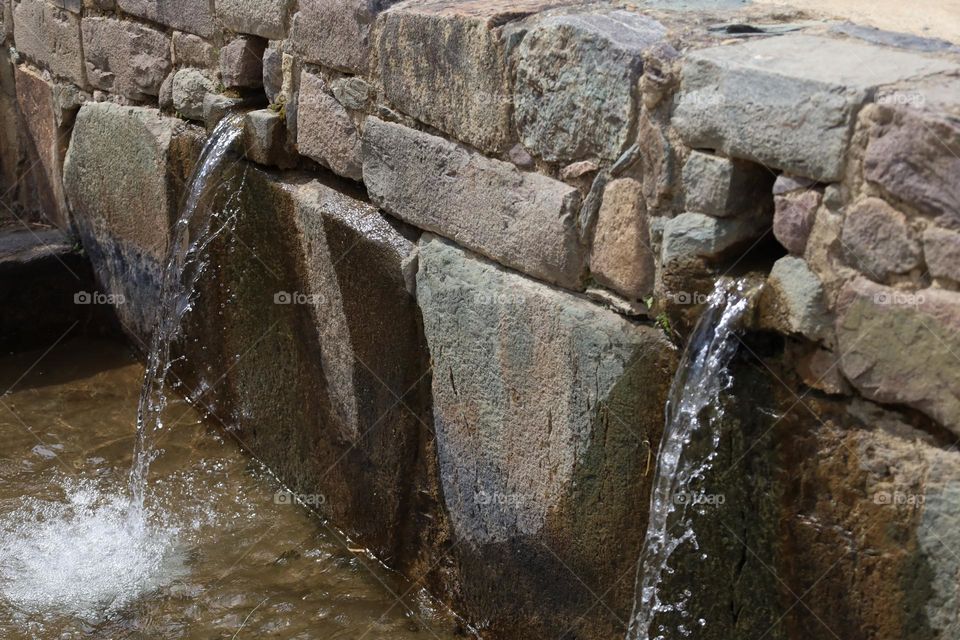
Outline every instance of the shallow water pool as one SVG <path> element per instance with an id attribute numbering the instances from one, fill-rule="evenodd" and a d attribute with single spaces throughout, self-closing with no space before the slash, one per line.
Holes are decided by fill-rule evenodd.
<path id="1" fill-rule="evenodd" d="M 120 343 L 86 340 L 70 341 L 45 354 L 41 351 L 0 357 L 0 422 L 0 638 L 62 639 L 81 638 L 253 638 L 390 640 L 463 638 L 458 620 L 416 586 L 388 571 L 305 508 L 293 502 L 267 470 L 241 452 L 228 436 L 204 423 L 188 404 L 175 401 L 167 411 L 166 429 L 158 435 L 159 457 L 151 470 L 147 507 L 143 512 L 129 509 L 127 484 L 143 368 Z"/>

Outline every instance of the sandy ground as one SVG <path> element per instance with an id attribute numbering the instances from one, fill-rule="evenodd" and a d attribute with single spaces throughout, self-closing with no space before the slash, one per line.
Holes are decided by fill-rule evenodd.
<path id="1" fill-rule="evenodd" d="M 754 5 L 772 5 L 789 6 L 827 17 L 843 19 L 888 30 L 912 33 L 920 36 L 941 38 L 960 44 L 960 0 L 754 0 Z"/>

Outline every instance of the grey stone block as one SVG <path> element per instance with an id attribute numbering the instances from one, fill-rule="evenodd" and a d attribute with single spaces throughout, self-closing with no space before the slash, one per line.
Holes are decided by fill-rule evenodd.
<path id="1" fill-rule="evenodd" d="M 488 158 L 442 138 L 370 117 L 366 121 L 363 139 L 363 177 L 372 200 L 387 211 L 418 227 L 441 234 L 501 263 L 547 281 L 571 288 L 581 288 L 584 271 L 584 250 L 580 243 L 576 223 L 581 199 L 574 188 L 540 174 L 520 172 L 514 164 Z"/>
<path id="2" fill-rule="evenodd" d="M 138 23 L 110 18 L 88 17 L 82 20 L 86 72 L 90 83 L 94 88 L 118 94 L 135 101 L 142 101 L 159 95 L 161 85 L 171 69 L 171 40 L 166 34 Z"/>
<path id="3" fill-rule="evenodd" d="M 515 118 L 522 143 L 536 155 L 548 161 L 568 162 L 588 158 L 614 161 L 629 143 L 628 137 L 633 129 L 637 113 L 636 86 L 643 70 L 643 52 L 665 39 L 667 29 L 654 19 L 632 12 L 619 10 L 606 13 L 597 12 L 552 16 L 534 22 L 512 55 L 516 67 L 514 89 Z"/>
<path id="4" fill-rule="evenodd" d="M 722 46 L 691 52 L 684 61 L 682 86 L 674 112 L 674 123 L 686 143 L 693 147 L 720 150 L 733 157 L 748 159 L 798 175 L 825 181 L 839 180 L 846 160 L 846 151 L 856 114 L 878 86 L 960 69 L 954 62 L 859 42 L 798 34 L 786 36 L 754 40 L 744 44 Z"/>

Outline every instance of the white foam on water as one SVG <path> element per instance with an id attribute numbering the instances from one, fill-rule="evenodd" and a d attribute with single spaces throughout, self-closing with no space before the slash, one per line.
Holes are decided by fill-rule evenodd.
<path id="1" fill-rule="evenodd" d="M 168 584 L 186 573 L 186 563 L 176 544 L 179 530 L 163 517 L 146 509 L 132 508 L 130 496 L 103 491 L 90 481 L 63 481 L 65 500 L 55 501 L 27 498 L 20 506 L 0 520 L 0 596 L 15 608 L 26 614 L 53 613 L 91 619 L 104 619 L 143 595 Z"/>
<path id="2" fill-rule="evenodd" d="M 151 508 L 147 498 L 161 504 L 155 481 L 148 487 L 149 466 L 159 454 L 155 444 L 155 434 L 164 428 L 163 413 L 168 404 L 165 381 L 173 363 L 171 343 L 180 335 L 181 323 L 189 308 L 208 263 L 207 250 L 220 233 L 234 224 L 237 213 L 234 194 L 220 211 L 209 199 L 225 185 L 219 181 L 229 152 L 242 133 L 240 113 L 227 116 L 214 130 L 203 149 L 190 183 L 189 195 L 176 224 L 164 276 L 160 312 L 152 340 L 138 410 L 137 435 L 128 491 L 123 492 L 89 481 L 58 481 L 63 499 L 23 498 L 17 508 L 0 517 L 0 597 L 23 614 L 52 613 L 101 621 L 139 598 L 187 574 L 185 556 L 177 550 L 187 547 L 179 528 L 171 524 L 172 506 L 182 515 L 182 504 Z M 32 451 L 46 460 L 56 456 L 53 448 L 38 446 Z M 193 529 L 210 520 L 202 514 L 192 516 Z"/>

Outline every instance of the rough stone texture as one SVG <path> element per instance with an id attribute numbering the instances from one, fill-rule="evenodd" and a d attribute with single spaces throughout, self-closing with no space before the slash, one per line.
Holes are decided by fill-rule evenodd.
<path id="1" fill-rule="evenodd" d="M 216 7 L 217 15 L 225 27 L 239 33 L 256 35 L 267 39 L 282 39 L 286 37 L 289 21 L 289 16 L 293 0 L 216 0 Z M 304 4 L 313 4 L 306 1 Z"/>
<path id="2" fill-rule="evenodd" d="M 159 95 L 161 85 L 171 69 L 171 45 L 169 37 L 159 31 L 134 22 L 117 20 L 110 18 L 87 17 L 82 20 L 86 69 L 89 82 L 95 88 L 116 93 L 135 101 L 143 101 Z"/>
<path id="3" fill-rule="evenodd" d="M 80 18 L 72 13 L 54 6 L 43 0 L 19 0 L 13 8 L 13 24 L 17 50 L 39 65 L 50 70 L 54 75 L 69 80 L 82 87 L 86 86 L 81 39 Z"/>
<path id="4" fill-rule="evenodd" d="M 211 3 L 204 0 L 117 0 L 118 8 L 125 12 L 178 30 L 193 33 L 209 39 L 217 34 L 217 24 L 211 8 Z"/>
<path id="5" fill-rule="evenodd" d="M 691 258 L 715 258 L 720 257 L 730 250 L 760 236 L 766 223 L 754 218 L 718 218 L 695 212 L 687 212 L 665 221 L 661 246 L 661 262 L 665 264 Z"/>
<path id="6" fill-rule="evenodd" d="M 560 178 L 564 181 L 573 182 L 585 178 L 591 178 L 599 169 L 597 163 L 588 160 L 575 162 L 562 168 L 560 172 Z"/>
<path id="7" fill-rule="evenodd" d="M 791 256 L 787 256 L 777 261 L 771 270 L 763 296 L 761 315 L 764 324 L 786 334 L 800 334 L 813 341 L 828 339 L 828 332 L 832 329 L 827 311 L 823 286 L 820 280 L 803 259 Z"/>
<path id="8" fill-rule="evenodd" d="M 443 139 L 399 125 L 368 117 L 363 135 L 363 177 L 372 200 L 385 210 L 418 227 L 439 233 L 501 263 L 547 281 L 571 288 L 580 288 L 584 269 L 584 252 L 580 244 L 576 223 L 580 199 L 575 189 L 539 174 L 521 172 L 512 164 L 490 159 Z"/>
<path id="9" fill-rule="evenodd" d="M 69 139 L 69 130 L 60 125 L 54 93 L 54 86 L 35 71 L 19 64 L 16 68 L 16 88 L 17 104 L 28 133 L 28 143 L 39 162 L 38 170 L 33 175 L 38 179 L 37 194 L 46 219 L 64 229 L 69 228 L 69 213 L 63 189 L 62 172 L 64 157 Z"/>
<path id="10" fill-rule="evenodd" d="M 12 9 L 10 0 L 0 0 L 0 43 L 4 43 L 14 35 Z"/>
<path id="11" fill-rule="evenodd" d="M 208 74 L 198 69 L 186 68 L 176 71 L 172 81 L 172 103 L 178 114 L 188 119 L 200 121 L 204 121 L 204 98 L 209 93 L 216 92 L 216 83 L 210 78 Z"/>
<path id="12" fill-rule="evenodd" d="M 216 49 L 212 44 L 193 34 L 176 31 L 172 35 L 173 61 L 177 66 L 186 67 L 192 67 L 209 70 L 218 69 L 218 58 Z"/>
<path id="13" fill-rule="evenodd" d="M 834 352 L 820 347 L 816 347 L 801 356 L 797 359 L 797 372 L 801 377 L 803 383 L 809 387 L 834 395 L 849 395 L 850 387 L 846 382 L 841 372 L 839 358 Z"/>
<path id="14" fill-rule="evenodd" d="M 960 125 L 955 118 L 942 114 L 932 114 L 904 108 L 878 107 L 868 113 L 873 121 L 864 160 L 864 174 L 866 179 L 879 186 L 889 195 L 932 217 L 942 226 L 960 231 L 960 182 L 954 178 L 960 174 Z"/>
<path id="15" fill-rule="evenodd" d="M 892 275 L 905 273 L 922 265 L 922 254 L 920 241 L 910 227 L 906 216 L 878 198 L 867 198 L 853 205 L 845 214 L 842 236 L 844 251 L 849 263 L 875 281 L 882 282 Z"/>
<path id="16" fill-rule="evenodd" d="M 80 14 L 83 7 L 83 0 L 50 0 L 55 7 L 68 10 L 76 14 Z"/>
<path id="17" fill-rule="evenodd" d="M 71 83 L 54 81 L 53 86 L 53 102 L 55 119 L 58 126 L 63 126 L 68 127 L 72 126 L 75 116 L 82 104 L 91 99 L 91 95 L 86 92 L 79 89 Z"/>
<path id="18" fill-rule="evenodd" d="M 617 578 L 633 573 L 640 532 L 633 526 L 623 531 L 618 544 L 603 538 L 601 522 L 630 521 L 642 528 L 650 476 L 645 474 L 645 453 L 660 437 L 658 420 L 674 359 L 673 349 L 657 329 L 633 323 L 589 301 L 532 281 L 477 257 L 444 240 L 426 235 L 420 242 L 417 292 L 433 366 L 434 420 L 443 493 L 464 575 L 463 607 L 468 611 L 496 608 L 499 637 L 558 637 L 565 628 L 598 625 L 613 634 L 610 618 L 584 617 L 583 593 L 602 584 L 618 593 L 610 605 L 621 611 L 621 595 L 632 595 L 632 578 L 619 585 Z M 550 614 L 535 621 L 521 612 L 530 605 Z M 555 600 L 534 604 L 545 590 L 558 594 Z M 580 581 L 567 580 L 572 570 Z"/>
<path id="19" fill-rule="evenodd" d="M 284 78 L 283 75 L 283 53 L 281 43 L 274 41 L 270 41 L 264 52 L 262 64 L 263 64 L 263 85 L 268 100 L 271 104 L 275 104 L 282 91 Z"/>
<path id="20" fill-rule="evenodd" d="M 259 164 L 277 166 L 283 168 L 294 168 L 297 164 L 296 155 L 290 147 L 286 129 L 282 116 L 277 112 L 271 109 L 254 110 L 247 113 L 244 120 L 244 131 L 245 153 L 247 158 Z"/>
<path id="21" fill-rule="evenodd" d="M 222 49 L 220 53 L 220 66 L 222 81 L 227 88 L 255 88 L 262 87 L 263 81 L 263 58 L 266 46 L 266 41 L 260 38 L 244 36 L 236 39 Z"/>
<path id="22" fill-rule="evenodd" d="M 164 80 L 159 90 L 158 101 L 159 108 L 164 112 L 168 112 L 174 108 L 173 101 L 173 82 L 176 75 L 176 71 L 169 73 Z"/>
<path id="23" fill-rule="evenodd" d="M 923 240 L 923 249 L 930 276 L 951 280 L 956 283 L 960 283 L 960 233 L 931 226 L 924 231 Z"/>
<path id="24" fill-rule="evenodd" d="M 926 434 L 908 426 L 901 417 L 860 400 L 842 412 L 818 406 L 798 409 L 808 416 L 790 425 L 793 433 L 784 433 L 778 450 L 788 463 L 777 472 L 785 487 L 786 512 L 780 513 L 780 551 L 772 568 L 793 594 L 805 594 L 802 605 L 789 610 L 771 637 L 904 638 L 953 638 L 960 630 L 956 614 L 958 560 L 952 553 L 958 543 L 955 526 L 960 518 L 957 499 L 960 488 L 960 460 L 955 451 L 939 446 Z"/>
<path id="25" fill-rule="evenodd" d="M 718 217 L 767 213 L 771 210 L 770 193 L 775 177 L 771 171 L 754 163 L 730 159 L 694 150 L 683 167 L 683 182 L 685 197 L 685 207 L 687 211 L 702 213 Z"/>
<path id="26" fill-rule="evenodd" d="M 337 174 L 356 180 L 362 179 L 362 157 L 360 136 L 349 114 L 330 92 L 323 78 L 316 74 L 303 71 L 300 76 L 296 131 L 298 152 L 326 165 Z"/>
<path id="27" fill-rule="evenodd" d="M 457 2 L 450 0 L 411 0 L 394 6 L 379 16 L 375 39 L 378 73 L 386 98 L 403 112 L 485 152 L 505 152 L 512 144 L 510 113 L 512 104 L 505 39 L 500 24 L 560 2 L 545 0 L 521 0 L 517 2 Z"/>
<path id="28" fill-rule="evenodd" d="M 752 40 L 744 44 L 714 47 L 690 53 L 684 61 L 682 86 L 673 119 L 685 142 L 692 147 L 718 149 L 729 155 L 749 159 L 799 175 L 825 181 L 839 180 L 846 160 L 846 150 L 858 110 L 877 86 L 959 69 L 955 63 L 850 40 L 793 34 L 785 36 Z"/>
<path id="29" fill-rule="evenodd" d="M 679 162 L 676 151 L 668 135 L 668 128 L 650 118 L 646 111 L 640 114 L 637 149 L 642 172 L 645 196 L 649 213 L 654 214 L 663 208 L 669 207 L 679 187 L 680 177 Z"/>
<path id="30" fill-rule="evenodd" d="M 655 274 L 654 254 L 651 250 L 647 217 L 641 184 L 630 178 L 612 180 L 605 189 L 596 225 L 590 261 L 591 274 L 597 282 L 633 299 L 640 299 L 652 292 Z"/>
<path id="31" fill-rule="evenodd" d="M 221 94 L 209 93 L 204 96 L 203 109 L 203 116 L 204 122 L 208 131 L 212 131 L 224 116 L 230 111 L 244 106 L 244 101 L 237 98 L 231 98 Z"/>
<path id="32" fill-rule="evenodd" d="M 816 213 L 808 241 L 803 256 L 809 267 L 817 274 L 824 286 L 829 308 L 834 309 L 836 300 L 843 286 L 852 278 L 859 275 L 849 264 L 845 256 L 845 251 L 842 240 L 843 216 L 822 205 Z"/>
<path id="33" fill-rule="evenodd" d="M 774 186 L 774 201 L 775 207 L 773 221 L 773 232 L 778 242 L 794 255 L 803 255 L 812 229 L 817 211 L 823 198 L 823 191 L 806 186 L 788 190 L 784 184 L 789 180 L 780 175 Z M 776 193 L 778 184 L 784 190 L 780 193 Z"/>
<path id="34" fill-rule="evenodd" d="M 109 103 L 87 103 L 81 109 L 76 121 L 64 168 L 64 184 L 82 242 L 94 265 L 98 279 L 107 293 L 123 295 L 127 302 L 116 309 L 126 332 L 134 337 L 137 347 L 146 348 L 155 322 L 162 268 L 165 261 L 170 227 L 174 218 L 184 177 L 176 171 L 178 148 L 185 133 L 181 121 L 161 116 L 156 109 L 121 106 Z"/>
<path id="35" fill-rule="evenodd" d="M 616 160 L 627 144 L 635 123 L 637 108 L 635 94 L 638 81 L 643 72 L 643 52 L 666 37 L 667 29 L 654 19 L 635 13 L 619 10 L 604 14 L 598 12 L 552 16 L 536 22 L 523 38 L 513 55 L 516 71 L 514 87 L 515 118 L 522 143 L 537 156 L 549 161 L 567 162 L 586 158 Z"/>
<path id="36" fill-rule="evenodd" d="M 374 95 L 373 89 L 364 79 L 357 77 L 346 77 L 337 79 L 330 81 L 330 90 L 340 103 L 346 108 L 359 111 L 367 109 Z"/>
<path id="37" fill-rule="evenodd" d="M 529 169 L 535 167 L 535 160 L 523 146 L 519 144 L 515 144 L 508 152 L 508 159 L 516 165 L 521 168 Z"/>
<path id="38" fill-rule="evenodd" d="M 27 176 L 23 175 L 21 168 L 25 159 L 25 136 L 21 135 L 22 128 L 16 94 L 15 66 L 8 56 L 0 56 L 0 188 L 3 195 L 0 204 L 12 207 L 15 212 L 24 213 L 21 204 L 25 202 L 24 194 Z"/>
<path id="39" fill-rule="evenodd" d="M 956 354 L 960 353 L 960 294 L 943 290 L 927 289 L 913 293 L 900 291 L 873 283 L 862 277 L 847 284 L 840 296 L 836 326 L 838 344 L 844 374 L 863 395 L 879 402 L 904 404 L 919 409 L 955 433 L 960 433 L 960 371 Z"/>
<path id="40" fill-rule="evenodd" d="M 320 509 L 353 539 L 402 571 L 417 538 L 435 527 L 431 519 L 439 516 L 423 470 L 433 463 L 429 394 L 430 366 L 413 296 L 406 287 L 402 264 L 413 245 L 406 233 L 369 206 L 305 174 L 269 174 L 245 162 L 230 169 L 228 184 L 232 187 L 244 181 L 243 190 L 226 189 L 220 196 L 232 200 L 241 214 L 232 233 L 221 235 L 212 251 L 220 269 L 213 270 L 200 297 L 207 304 L 186 321 L 192 332 L 226 359 L 197 358 L 205 364 L 199 378 L 223 382 L 217 414 L 233 425 L 239 436 L 292 490 L 326 497 Z M 221 304 L 232 311 L 217 314 Z"/>
<path id="41" fill-rule="evenodd" d="M 290 37 L 291 46 L 305 61 L 324 65 L 355 74 L 364 74 L 368 71 L 371 30 L 378 14 L 398 0 L 327 0 L 322 2 L 303 2 L 294 16 Z"/>

